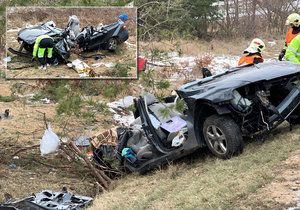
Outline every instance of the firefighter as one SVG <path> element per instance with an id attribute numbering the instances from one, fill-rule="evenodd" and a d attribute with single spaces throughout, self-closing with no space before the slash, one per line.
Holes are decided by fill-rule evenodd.
<path id="1" fill-rule="evenodd" d="M 256 38 L 252 40 L 252 41 L 247 49 L 245 49 L 244 54 L 246 54 L 245 56 L 241 57 L 238 63 L 239 66 L 244 65 L 254 64 L 261 63 L 264 61 L 262 56 L 261 54 L 265 48 L 265 44 L 264 43 L 261 39 Z"/>
<path id="2" fill-rule="evenodd" d="M 53 55 L 54 39 L 47 35 L 42 35 L 38 37 L 35 42 L 33 52 L 33 61 L 37 56 L 41 65 L 39 68 L 39 69 L 46 70 L 46 66 L 52 64 L 53 60 Z"/>
<path id="3" fill-rule="evenodd" d="M 296 13 L 293 13 L 288 16 L 286 21 L 286 25 L 289 25 L 290 27 L 287 32 L 286 36 L 285 47 L 281 52 L 278 59 L 281 61 L 285 55 L 286 51 L 286 49 L 292 40 L 299 34 L 300 34 L 300 15 Z"/>
<path id="4" fill-rule="evenodd" d="M 286 50 L 285 57 L 286 60 L 289 61 L 294 62 L 292 63 L 300 64 L 300 34 L 299 34 L 290 42 Z"/>

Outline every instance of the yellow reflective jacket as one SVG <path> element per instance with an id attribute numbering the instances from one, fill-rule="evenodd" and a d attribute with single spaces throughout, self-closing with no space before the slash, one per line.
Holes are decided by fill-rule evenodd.
<path id="1" fill-rule="evenodd" d="M 39 45 L 41 41 L 42 40 L 46 38 L 49 38 L 54 39 L 47 35 L 42 35 L 38 37 L 35 42 L 33 50 L 33 55 L 32 53 L 33 57 L 36 57 L 37 55 L 37 51 L 39 47 Z"/>
<path id="2" fill-rule="evenodd" d="M 300 35 L 297 35 L 290 43 L 288 46 L 286 50 L 285 59 L 288 61 L 290 61 L 297 64 L 300 64 Z"/>

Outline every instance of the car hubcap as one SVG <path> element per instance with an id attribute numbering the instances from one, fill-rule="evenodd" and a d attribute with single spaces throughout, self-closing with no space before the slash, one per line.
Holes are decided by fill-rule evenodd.
<path id="1" fill-rule="evenodd" d="M 110 41 L 109 45 L 109 49 L 116 49 L 117 44 L 115 40 L 114 39 Z"/>
<path id="2" fill-rule="evenodd" d="M 216 152 L 221 155 L 226 153 L 227 149 L 227 143 L 225 135 L 220 128 L 214 125 L 210 125 L 212 126 L 208 126 L 206 133 L 206 135 L 208 142 L 210 145 L 214 150 Z"/>

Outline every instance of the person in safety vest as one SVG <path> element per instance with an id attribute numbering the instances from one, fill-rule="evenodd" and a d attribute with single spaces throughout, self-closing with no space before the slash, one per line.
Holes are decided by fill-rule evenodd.
<path id="1" fill-rule="evenodd" d="M 287 32 L 286 37 L 285 43 L 285 47 L 281 52 L 278 59 L 281 61 L 285 55 L 286 51 L 286 49 L 291 42 L 296 36 L 300 34 L 300 15 L 296 13 L 293 13 L 288 16 L 286 21 L 286 25 L 289 25 L 290 27 Z"/>
<path id="2" fill-rule="evenodd" d="M 300 34 L 294 38 L 288 46 L 286 50 L 285 57 L 286 60 L 289 61 L 294 62 L 292 63 L 300 64 Z"/>
<path id="3" fill-rule="evenodd" d="M 261 54 L 265 48 L 265 44 L 264 43 L 261 39 L 256 38 L 252 40 L 252 41 L 247 49 L 245 49 L 243 53 L 246 54 L 245 56 L 241 57 L 238 63 L 239 66 L 243 65 L 247 65 L 260 63 L 264 61 L 262 56 Z"/>
<path id="4" fill-rule="evenodd" d="M 33 50 L 33 61 L 37 56 L 41 65 L 40 69 L 45 70 L 46 70 L 46 66 L 52 64 L 53 60 L 53 55 L 54 39 L 47 35 L 41 35 L 36 39 Z"/>

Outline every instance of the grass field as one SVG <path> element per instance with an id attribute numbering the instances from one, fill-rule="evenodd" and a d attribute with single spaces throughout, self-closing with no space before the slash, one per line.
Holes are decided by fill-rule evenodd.
<path id="1" fill-rule="evenodd" d="M 289 133 L 288 126 L 284 125 L 279 128 L 264 142 L 260 140 L 248 140 L 243 154 L 228 160 L 221 160 L 213 157 L 205 151 L 199 151 L 195 154 L 181 160 L 163 169 L 155 171 L 145 176 L 131 175 L 117 182 L 117 187 L 111 191 L 99 196 L 90 209 L 197 209 L 254 209 L 262 207 L 261 197 L 251 200 L 247 198 L 265 185 L 271 182 L 279 171 L 281 163 L 291 155 L 293 151 L 300 149 L 300 143 L 299 139 L 300 131 L 299 126 Z M 281 208 L 283 206 L 275 202 L 265 203 L 267 209 Z"/>

